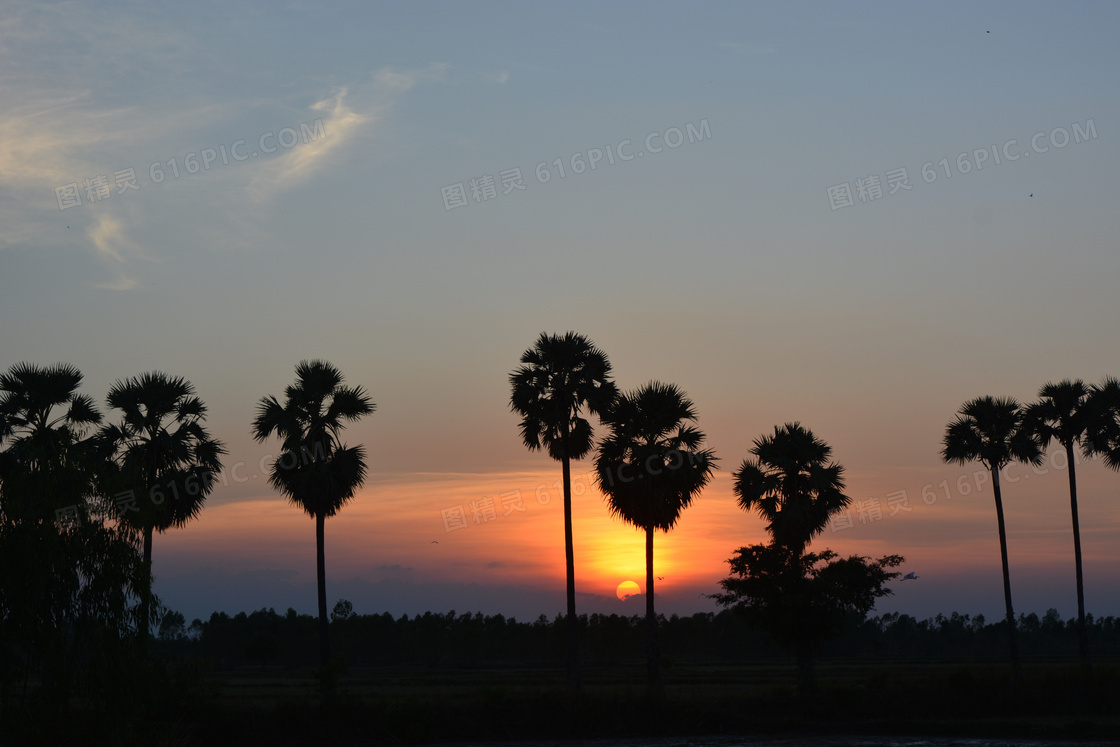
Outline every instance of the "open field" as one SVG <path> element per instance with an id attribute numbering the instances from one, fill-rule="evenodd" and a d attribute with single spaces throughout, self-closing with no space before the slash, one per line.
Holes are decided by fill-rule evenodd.
<path id="1" fill-rule="evenodd" d="M 727 734 L 908 734 L 1059 739 L 1106 739 L 1120 735 L 1120 662 L 1099 662 L 1088 675 L 1073 661 L 1036 661 L 1025 664 L 1023 684 L 1017 684 L 1006 664 L 958 662 L 837 662 L 820 665 L 818 693 L 803 699 L 795 692 L 796 669 L 787 665 L 671 667 L 661 693 L 648 693 L 640 666 L 586 670 L 583 690 L 576 695 L 565 686 L 563 670 L 548 668 L 368 668 L 349 671 L 341 683 L 339 700 L 333 708 L 320 710 L 315 678 L 281 670 L 240 670 L 210 675 L 214 696 L 183 734 L 186 743 L 212 743 L 228 738 L 230 743 L 302 744 L 323 737 L 336 744 L 382 744 L 457 741 L 658 737 Z"/>

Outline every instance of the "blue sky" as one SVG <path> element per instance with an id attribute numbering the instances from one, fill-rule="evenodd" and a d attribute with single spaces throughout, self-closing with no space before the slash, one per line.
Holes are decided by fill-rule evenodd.
<path id="1" fill-rule="evenodd" d="M 268 450 L 247 435 L 255 402 L 287 385 L 301 358 L 328 358 L 372 394 L 379 411 L 349 432 L 370 449 L 368 550 L 328 555 L 340 584 L 378 584 L 393 565 L 415 568 L 408 590 L 349 591 L 359 611 L 436 609 L 466 583 L 489 583 L 495 606 L 540 593 L 521 615 L 561 609 L 554 577 L 518 578 L 484 556 L 506 533 L 495 524 L 469 574 L 399 549 L 383 558 L 386 535 L 440 532 L 447 483 L 520 485 L 511 475 L 554 468 L 519 445 L 505 377 L 540 331 L 580 330 L 608 352 L 624 389 L 655 378 L 677 383 L 695 399 L 702 427 L 730 473 L 759 434 L 798 419 L 831 444 L 860 499 L 906 488 L 916 503 L 922 487 L 969 472 L 941 465 L 936 454 L 944 428 L 961 402 L 984 393 L 1031 399 L 1046 380 L 1117 375 L 1117 197 L 1120 7 L 1105 3 L 489 4 L 9 3 L 0 17 L 0 364 L 73 362 L 98 400 L 116 379 L 156 369 L 190 378 L 211 408 L 210 428 L 230 449 L 230 462 L 256 463 Z M 900 589 L 894 601 L 904 611 L 999 611 L 999 563 L 990 501 L 943 503 L 824 538 L 854 552 L 898 552 L 921 562 L 925 587 Z M 214 519 L 156 540 L 156 576 L 250 578 L 219 599 L 200 581 L 162 589 L 170 604 L 203 613 L 241 601 L 310 610 L 313 557 L 253 555 L 235 563 L 212 539 Z M 1008 499 L 1013 574 L 1027 609 L 1072 611 L 1072 564 L 1064 477 L 1051 475 Z M 1089 609 L 1120 614 L 1115 543 L 1120 475 L 1089 469 L 1083 480 L 1083 528 L 1102 533 L 1087 565 Z M 212 508 L 276 499 L 253 481 L 215 491 Z M 389 529 L 376 519 L 389 483 L 414 499 Z M 761 537 L 759 522 L 745 516 L 729 530 L 726 552 Z M 668 600 L 684 612 L 705 586 L 697 581 Z M 494 198 L 474 200 L 470 183 L 488 176 L 496 181 Z M 84 182 L 105 175 L 110 196 L 91 200 Z M 503 194 L 501 173 L 520 168 L 523 188 Z M 449 210 L 444 189 L 462 184 L 467 204 Z M 263 540 L 246 529 L 229 541 L 248 548 Z M 889 193 L 888 181 L 901 168 L 910 188 Z M 71 183 L 83 204 L 62 207 Z M 846 183 L 852 204 L 828 192 Z M 132 168 L 137 189 L 117 184 Z M 961 597 L 962 573 L 976 591 Z"/>

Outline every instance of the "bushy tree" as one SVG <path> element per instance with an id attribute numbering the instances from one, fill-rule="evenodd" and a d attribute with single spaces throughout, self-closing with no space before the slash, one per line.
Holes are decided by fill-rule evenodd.
<path id="1" fill-rule="evenodd" d="M 773 435 L 757 438 L 751 450 L 754 459 L 745 460 L 734 476 L 734 491 L 743 509 L 761 514 L 772 541 L 741 547 L 729 561 L 732 575 L 720 582 L 723 592 L 712 595 L 721 605 L 739 610 L 752 625 L 767 632 L 777 643 L 794 651 L 798 665 L 800 689 L 805 693 L 815 687 L 813 660 L 821 643 L 840 634 L 846 617 L 867 615 L 877 598 L 891 593 L 885 584 L 900 574 L 887 570 L 899 566 L 905 559 L 893 554 L 874 560 L 856 554 L 843 559 L 833 551 L 805 552 L 812 539 L 824 529 L 832 515 L 848 506 L 850 499 L 844 494 L 843 467 L 830 460 L 832 448 L 796 422 L 775 429 Z"/>

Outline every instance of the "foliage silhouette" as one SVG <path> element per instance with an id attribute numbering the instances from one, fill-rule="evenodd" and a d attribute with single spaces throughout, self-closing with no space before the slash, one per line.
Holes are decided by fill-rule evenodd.
<path id="1" fill-rule="evenodd" d="M 1120 470 L 1120 379 L 1113 377 L 1106 377 L 1101 383 L 1092 386 L 1090 394 L 1090 410 L 1092 417 L 1086 438 L 1085 450 L 1088 455 L 1103 456 L 1106 466 L 1114 470 Z"/>
<path id="2" fill-rule="evenodd" d="M 687 423 L 696 420 L 695 408 L 691 400 L 676 385 L 652 382 L 632 392 L 620 395 L 604 420 L 610 431 L 600 445 L 596 465 L 597 483 L 605 495 L 610 513 L 646 532 L 646 616 L 648 631 L 648 676 L 651 687 L 660 685 L 657 621 L 654 605 L 654 529 L 669 531 L 674 527 L 682 512 L 709 482 L 717 460 L 712 450 L 702 448 L 705 434 Z"/>
<path id="3" fill-rule="evenodd" d="M 258 413 L 253 425 L 254 438 L 262 442 L 275 434 L 282 440 L 282 451 L 270 470 L 269 483 L 316 520 L 318 611 L 322 689 L 325 696 L 333 694 L 326 595 L 325 560 L 325 519 L 334 515 L 352 499 L 366 476 L 365 450 L 363 446 L 348 447 L 339 440 L 346 421 L 354 421 L 375 411 L 375 405 L 361 387 L 345 387 L 342 373 L 328 361 L 301 361 L 296 368 L 296 382 L 286 388 L 283 406 L 274 396 L 263 397 L 258 404 Z"/>
<path id="4" fill-rule="evenodd" d="M 60 718 L 74 692 L 96 700 L 104 697 L 106 681 L 121 671 L 121 663 L 132 660 L 127 644 L 136 619 L 136 599 L 147 586 L 145 566 L 127 530 L 112 523 L 99 496 L 97 464 L 85 433 L 102 419 L 89 396 L 76 394 L 83 377 L 77 369 L 64 363 L 45 368 L 21 362 L 0 376 L 0 570 L 0 700 L 5 714 L 16 699 L 24 713 L 39 701 L 52 719 Z M 38 701 L 31 698 L 27 683 L 39 680 Z M 11 690 L 17 678 L 23 683 L 18 696 Z"/>
<path id="5" fill-rule="evenodd" d="M 588 413 L 601 416 L 611 408 L 618 390 L 610 379 L 611 367 L 607 356 L 585 337 L 568 331 L 564 336 L 541 333 L 534 346 L 522 354 L 519 367 L 510 374 L 511 409 L 522 417 L 520 428 L 523 442 L 530 451 L 546 448 L 550 457 L 561 462 L 564 504 L 566 583 L 567 612 L 569 620 L 569 682 L 576 687 L 581 685 L 576 629 L 574 547 L 573 542 L 570 461 L 586 456 L 593 447 L 593 428 L 581 414 L 585 407 Z"/>
<path id="6" fill-rule="evenodd" d="M 751 624 L 769 633 L 777 643 L 795 652 L 799 674 L 799 687 L 804 693 L 815 689 L 814 660 L 821 643 L 840 634 L 847 619 L 863 619 L 874 606 L 876 598 L 892 593 L 884 585 L 900 574 L 886 570 L 902 564 L 902 556 L 892 555 L 875 560 L 855 555 L 842 559 L 832 550 L 806 554 L 807 545 L 826 527 L 831 516 L 849 505 L 850 499 L 844 494 L 843 467 L 830 460 L 831 448 L 797 422 L 774 428 L 774 434 L 756 439 L 751 450 L 754 460 L 745 460 L 734 474 L 734 491 L 743 509 L 761 514 L 772 542 L 741 547 L 729 561 L 732 575 L 720 582 L 723 592 L 712 595 L 721 605 L 739 610 Z"/>
<path id="7" fill-rule="evenodd" d="M 1012 664 L 1017 673 L 1021 669 L 1012 601 L 1002 496 L 999 475 L 1000 470 L 1014 460 L 1037 465 L 1041 463 L 1041 447 L 1032 433 L 1023 426 L 1024 414 L 1015 398 L 996 398 L 985 396 L 965 402 L 958 412 L 958 416 L 948 425 L 943 441 L 942 458 L 945 462 L 963 464 L 978 460 L 989 469 L 992 479 L 1000 543 L 1009 650 Z"/>
<path id="8" fill-rule="evenodd" d="M 207 408 L 186 379 L 157 372 L 150 372 L 114 383 L 107 395 L 108 407 L 122 412 L 120 424 L 106 424 L 96 436 L 99 451 L 116 467 L 114 495 L 118 521 L 142 533 L 144 562 L 150 579 L 154 533 L 182 527 L 198 516 L 222 466 L 221 456 L 226 453 L 222 443 L 212 438 L 204 426 Z M 157 614 L 151 603 L 150 582 L 142 593 L 140 636 L 142 641 L 147 642 L 152 618 Z"/>

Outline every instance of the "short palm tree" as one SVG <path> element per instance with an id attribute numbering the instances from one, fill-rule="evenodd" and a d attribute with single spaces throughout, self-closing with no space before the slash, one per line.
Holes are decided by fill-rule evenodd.
<path id="1" fill-rule="evenodd" d="M 572 331 L 561 336 L 542 333 L 533 347 L 525 351 L 520 359 L 521 365 L 509 377 L 512 390 L 510 408 L 522 417 L 520 428 L 523 442 L 531 452 L 546 448 L 549 456 L 561 462 L 562 470 L 565 541 L 569 681 L 574 686 L 580 686 L 579 658 L 577 644 L 578 621 L 576 617 L 570 463 L 587 455 L 593 447 L 593 429 L 583 413 L 602 416 L 611 406 L 617 395 L 617 388 L 610 379 L 611 367 L 606 355 L 583 336 Z"/>
<path id="2" fill-rule="evenodd" d="M 734 476 L 733 490 L 741 507 L 748 512 L 754 510 L 764 519 L 776 545 L 781 546 L 799 556 L 811 540 L 827 526 L 830 516 L 850 504 L 850 498 L 843 493 L 842 465 L 830 461 L 831 447 L 797 422 L 774 428 L 774 434 L 756 439 L 750 453 L 756 458 L 744 461 Z"/>
<path id="3" fill-rule="evenodd" d="M 1088 660 L 1087 635 L 1085 621 L 1082 561 L 1078 513 L 1075 462 L 1075 448 L 1085 448 L 1094 417 L 1090 389 L 1080 380 L 1064 380 L 1058 383 L 1047 383 L 1039 390 L 1039 400 L 1026 408 L 1023 428 L 1037 437 L 1041 447 L 1045 448 L 1053 441 L 1060 443 L 1066 452 L 1074 545 L 1076 589 L 1077 593 L 1079 653 L 1083 662 Z"/>
<path id="4" fill-rule="evenodd" d="M 316 520 L 317 576 L 321 673 L 323 690 L 327 695 L 334 689 L 329 669 L 330 660 L 325 572 L 325 519 L 334 515 L 351 500 L 364 481 L 366 473 L 365 450 L 361 445 L 350 447 L 341 442 L 340 435 L 345 426 L 344 421 L 354 421 L 375 411 L 375 405 L 361 387 L 345 387 L 342 373 L 329 362 L 316 360 L 300 362 L 296 368 L 296 382 L 286 388 L 284 404 L 271 395 L 260 400 L 252 431 L 256 440 L 263 442 L 275 434 L 282 440 L 281 453 L 275 461 L 269 476 L 270 484 Z"/>
<path id="5" fill-rule="evenodd" d="M 654 605 L 654 529 L 669 531 L 674 527 L 681 513 L 710 481 L 717 459 L 711 449 L 702 449 L 706 434 L 687 423 L 697 421 L 693 402 L 676 385 L 652 382 L 631 393 L 621 395 L 604 419 L 611 431 L 600 445 L 596 465 L 597 482 L 607 499 L 609 512 L 646 532 L 646 601 L 648 674 L 651 687 L 659 684 L 659 656 L 657 646 L 657 623 Z"/>
<path id="6" fill-rule="evenodd" d="M 97 438 L 104 453 L 118 468 L 118 487 L 125 489 L 115 496 L 120 521 L 142 533 L 144 562 L 149 582 L 142 593 L 140 627 L 141 640 L 147 639 L 153 614 L 151 603 L 151 577 L 153 533 L 184 526 L 199 515 L 222 467 L 221 456 L 227 452 L 221 443 L 213 438 L 204 427 L 207 409 L 188 380 L 158 372 L 148 372 L 132 378 L 118 381 L 111 387 L 107 397 L 109 407 L 124 414 L 119 424 L 104 425 Z"/>
<path id="7" fill-rule="evenodd" d="M 1001 553 L 1003 581 L 1011 660 L 1016 671 L 1020 669 L 1010 583 L 1005 525 L 999 471 L 1014 460 L 1034 464 L 1041 464 L 1041 449 L 1036 439 L 1023 426 L 1023 413 L 1015 398 L 996 398 L 985 396 L 968 401 L 959 409 L 957 418 L 947 426 L 941 456 L 945 462 L 963 464 L 977 460 L 988 468 L 992 476 Z"/>

